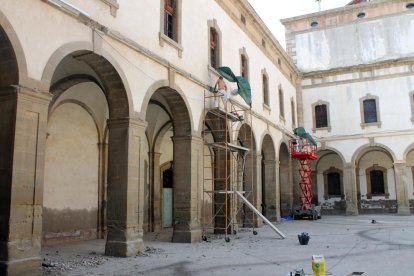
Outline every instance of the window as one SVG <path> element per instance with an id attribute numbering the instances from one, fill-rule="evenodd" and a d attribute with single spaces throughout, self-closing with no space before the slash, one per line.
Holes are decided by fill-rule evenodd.
<path id="1" fill-rule="evenodd" d="M 281 85 L 279 85 L 278 93 L 279 95 L 279 104 L 280 116 L 283 120 L 285 118 L 284 105 L 284 98 L 283 91 Z"/>
<path id="2" fill-rule="evenodd" d="M 240 54 L 240 66 L 241 66 L 240 70 L 241 76 L 245 78 L 245 79 L 249 81 L 249 59 L 246 51 L 244 47 L 243 48 L 239 50 Z"/>
<path id="3" fill-rule="evenodd" d="M 414 7 L 414 3 L 408 3 L 406 6 L 407 9 L 413 9 Z"/>
<path id="4" fill-rule="evenodd" d="M 377 122 L 377 116 L 376 103 L 375 99 L 369 99 L 363 101 L 364 117 L 364 123 L 372 123 Z"/>
<path id="5" fill-rule="evenodd" d="M 328 186 L 328 195 L 331 196 L 336 196 L 341 195 L 340 176 L 341 175 L 337 172 L 331 172 L 327 174 Z"/>
<path id="6" fill-rule="evenodd" d="M 324 171 L 323 175 L 324 177 L 324 194 L 325 199 L 328 199 L 334 197 L 342 197 L 344 193 L 343 188 L 342 180 L 343 176 L 343 171 L 334 167 L 330 167 L 328 170 Z"/>
<path id="7" fill-rule="evenodd" d="M 387 178 L 387 169 L 376 164 L 375 164 L 371 167 L 366 169 L 366 173 L 367 193 L 367 198 L 370 199 L 374 196 L 384 196 L 387 198 L 389 195 L 388 191 Z"/>
<path id="8" fill-rule="evenodd" d="M 182 56 L 183 47 L 181 45 L 181 6 L 182 0 L 160 0 L 161 6 L 160 26 L 159 39 L 160 46 L 162 46 L 166 43 L 173 47 L 177 49 L 179 58 Z"/>
<path id="9" fill-rule="evenodd" d="M 367 94 L 366 96 L 360 99 L 361 113 L 361 127 L 372 126 L 376 126 L 380 127 L 381 125 L 379 113 L 379 98 L 376 96 L 372 96 L 374 95 Z"/>
<path id="10" fill-rule="evenodd" d="M 175 25 L 176 16 L 175 7 L 175 1 L 173 0 L 165 0 L 164 3 L 164 34 L 170 38 L 176 41 L 176 37 L 174 29 Z"/>
<path id="11" fill-rule="evenodd" d="M 217 69 L 218 65 L 218 35 L 215 29 L 214 28 L 210 28 L 210 64 L 213 68 Z"/>
<path id="12" fill-rule="evenodd" d="M 331 130 L 329 114 L 329 103 L 325 101 L 320 100 L 317 102 L 312 104 L 313 127 L 313 129 L 314 133 L 318 130 L 325 130 L 329 131 Z"/>
<path id="13" fill-rule="evenodd" d="M 374 170 L 370 172 L 370 177 L 371 183 L 370 181 L 371 189 L 371 194 L 374 195 L 382 195 L 385 193 L 384 180 L 384 175 L 382 171 L 378 170 Z"/>
<path id="14" fill-rule="evenodd" d="M 269 106 L 269 88 L 268 77 L 265 69 L 263 69 L 262 72 L 262 76 L 263 94 L 263 102 L 268 108 Z"/>
<path id="15" fill-rule="evenodd" d="M 315 105 L 315 114 L 316 128 L 321 128 L 328 127 L 327 112 L 327 107 L 325 104 Z"/>
<path id="16" fill-rule="evenodd" d="M 291 112 L 292 122 L 292 126 L 296 126 L 296 122 L 295 109 L 295 103 L 292 97 L 291 102 Z"/>

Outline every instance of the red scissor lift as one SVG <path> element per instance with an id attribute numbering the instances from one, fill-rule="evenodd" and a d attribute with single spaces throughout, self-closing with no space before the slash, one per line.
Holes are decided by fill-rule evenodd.
<path id="1" fill-rule="evenodd" d="M 300 176 L 300 180 L 299 184 L 301 189 L 300 202 L 300 210 L 294 210 L 294 217 L 310 217 L 313 219 L 317 219 L 320 215 L 320 209 L 315 210 L 314 206 L 312 204 L 313 196 L 312 185 L 313 187 L 312 179 L 312 175 L 311 160 L 317 160 L 317 147 L 315 142 L 311 143 L 307 138 L 296 136 L 289 141 L 289 151 L 292 158 L 299 160 L 300 164 L 299 171 Z"/>

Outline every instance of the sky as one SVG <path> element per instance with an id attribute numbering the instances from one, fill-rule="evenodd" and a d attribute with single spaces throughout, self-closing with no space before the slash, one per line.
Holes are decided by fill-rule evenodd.
<path id="1" fill-rule="evenodd" d="M 314 0 L 248 0 L 267 26 L 273 33 L 282 46 L 285 48 L 285 31 L 283 26 L 280 22 L 280 19 L 292 17 L 317 12 L 318 10 L 318 3 Z M 341 7 L 342 7 L 349 3 L 352 0 L 321 0 L 321 11 Z"/>

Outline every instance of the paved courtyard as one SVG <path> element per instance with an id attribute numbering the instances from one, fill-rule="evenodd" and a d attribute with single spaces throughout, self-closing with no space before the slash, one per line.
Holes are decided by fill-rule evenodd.
<path id="1" fill-rule="evenodd" d="M 160 234 L 146 236 L 146 252 L 130 258 L 116 258 L 104 256 L 104 240 L 97 240 L 66 245 L 52 246 L 43 248 L 44 265 L 43 270 L 44 275 L 269 275 L 284 276 L 294 269 L 304 269 L 306 275 L 312 275 L 311 258 L 313 254 L 323 254 L 326 260 L 327 275 L 359 275 L 380 276 L 414 275 L 414 216 L 405 217 L 394 215 L 361 215 L 356 217 L 326 216 L 317 221 L 288 221 L 276 226 L 287 235 L 287 239 L 281 239 L 267 226 L 258 229 L 258 235 L 253 235 L 251 231 L 239 233 L 227 244 L 222 237 L 214 237 L 205 242 L 193 244 L 178 244 L 168 242 L 171 233 L 167 232 Z M 303 232 L 308 232 L 311 238 L 308 245 L 299 245 L 297 235 Z"/>

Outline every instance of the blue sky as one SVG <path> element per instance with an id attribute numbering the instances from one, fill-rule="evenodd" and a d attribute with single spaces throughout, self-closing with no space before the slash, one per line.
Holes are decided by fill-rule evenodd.
<path id="1" fill-rule="evenodd" d="M 289 0 L 285 1 L 281 0 L 248 0 L 253 7 L 276 37 L 282 46 L 285 47 L 284 26 L 280 23 L 280 19 L 312 13 L 318 11 L 318 3 L 314 0 Z M 322 0 L 321 5 L 322 10 L 324 10 L 342 7 L 349 3 L 352 0 Z"/>

